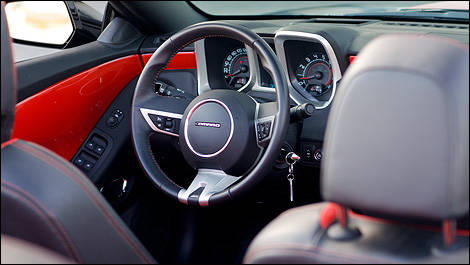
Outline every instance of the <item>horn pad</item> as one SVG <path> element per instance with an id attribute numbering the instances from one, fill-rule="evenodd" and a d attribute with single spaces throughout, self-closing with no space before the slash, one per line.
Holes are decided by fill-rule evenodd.
<path id="1" fill-rule="evenodd" d="M 203 168 L 223 170 L 227 173 L 242 175 L 254 163 L 261 150 L 256 141 L 256 136 L 254 124 L 254 120 L 256 111 L 256 102 L 246 94 L 235 91 L 227 90 L 211 90 L 195 98 L 189 105 L 183 115 L 180 128 L 180 144 L 181 150 L 187 162 L 195 169 Z"/>
<path id="2" fill-rule="evenodd" d="M 185 139 L 192 152 L 201 157 L 212 157 L 222 152 L 228 145 L 233 135 L 234 123 L 232 115 L 227 106 L 221 101 L 214 99 L 206 99 L 195 105 L 189 112 L 187 117 L 187 121 L 184 126 Z"/>

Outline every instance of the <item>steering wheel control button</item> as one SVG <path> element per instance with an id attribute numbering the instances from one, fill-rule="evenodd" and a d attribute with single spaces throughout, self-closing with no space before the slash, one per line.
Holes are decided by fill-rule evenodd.
<path id="1" fill-rule="evenodd" d="M 165 122 L 165 128 L 172 128 L 173 126 L 173 122 L 171 118 L 167 118 Z"/>
<path id="2" fill-rule="evenodd" d="M 163 83 L 157 82 L 156 84 L 155 82 L 154 89 L 155 93 L 159 95 L 164 95 L 165 89 L 165 87 Z"/>
<path id="3" fill-rule="evenodd" d="M 155 83 L 154 87 L 154 91 L 157 95 L 162 96 L 172 97 L 179 98 L 185 98 L 192 99 L 195 97 L 194 96 L 187 93 L 183 90 L 171 86 L 160 81 Z"/>
<path id="4" fill-rule="evenodd" d="M 258 123 L 257 126 L 257 131 L 258 141 L 261 141 L 265 139 L 270 135 L 271 125 L 271 121 L 267 121 L 267 122 Z"/>
<path id="5" fill-rule="evenodd" d="M 186 119 L 184 131 L 186 143 L 192 152 L 201 157 L 212 157 L 217 155 L 223 151 L 228 145 L 233 135 L 234 125 L 232 114 L 226 105 L 220 101 L 215 99 L 209 99 L 201 101 L 190 110 Z"/>
<path id="6" fill-rule="evenodd" d="M 179 136 L 179 127 L 182 116 L 181 114 L 174 113 L 141 108 L 140 110 L 144 118 L 147 123 L 154 131 L 165 134 L 173 136 Z"/>
<path id="7" fill-rule="evenodd" d="M 150 119 L 156 123 L 158 123 L 156 122 L 160 123 L 164 121 L 164 118 L 161 116 L 155 115 L 153 114 L 149 114 Z"/>

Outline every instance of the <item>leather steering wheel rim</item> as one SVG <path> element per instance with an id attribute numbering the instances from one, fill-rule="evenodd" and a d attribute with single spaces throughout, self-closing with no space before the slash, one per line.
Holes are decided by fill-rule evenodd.
<path id="1" fill-rule="evenodd" d="M 257 34 L 245 27 L 224 22 L 203 22 L 188 27 L 173 35 L 156 50 L 145 66 L 137 83 L 132 102 L 132 115 L 131 120 L 132 140 L 138 160 L 142 168 L 152 183 L 170 197 L 178 200 L 178 194 L 184 189 L 172 181 L 160 168 L 153 155 L 150 145 L 150 137 L 152 133 L 141 112 L 144 105 L 148 106 L 153 99 L 159 96 L 154 93 L 153 84 L 177 52 L 193 42 L 210 37 L 225 37 L 235 39 L 251 47 L 258 55 L 265 69 L 271 74 L 276 91 L 276 104 L 277 110 L 273 114 L 274 118 L 270 139 L 256 164 L 252 167 L 250 171 L 229 187 L 219 192 L 212 194 L 204 206 L 218 204 L 238 197 L 257 184 L 271 168 L 273 162 L 278 155 L 282 143 L 285 137 L 289 123 L 289 96 L 287 82 L 277 57 L 267 43 Z M 180 110 L 173 109 L 171 112 L 180 113 L 184 111 Z M 171 104 L 167 107 L 178 108 L 177 104 Z M 157 105 L 164 105 L 164 102 Z"/>

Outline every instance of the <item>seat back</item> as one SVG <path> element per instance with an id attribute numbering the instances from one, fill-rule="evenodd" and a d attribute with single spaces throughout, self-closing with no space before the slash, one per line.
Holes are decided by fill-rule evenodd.
<path id="1" fill-rule="evenodd" d="M 457 230 L 456 219 L 466 216 L 468 230 L 469 189 L 469 64 L 468 47 L 450 40 L 428 36 L 406 35 L 384 35 L 370 42 L 361 52 L 346 72 L 333 102 L 327 125 L 321 176 L 321 193 L 327 202 L 295 208 L 283 213 L 262 230 L 253 241 L 247 251 L 244 262 L 250 263 L 468 263 L 469 251 L 469 239 L 467 230 Z"/>
<path id="2" fill-rule="evenodd" d="M 468 46 L 446 39 L 429 36 L 405 35 L 388 35 L 379 37 L 368 44 L 349 68 L 342 81 L 331 110 L 327 126 L 322 165 L 321 188 L 324 199 L 335 202 L 343 206 L 388 215 L 435 220 L 453 219 L 467 214 L 469 209 L 469 67 Z"/>

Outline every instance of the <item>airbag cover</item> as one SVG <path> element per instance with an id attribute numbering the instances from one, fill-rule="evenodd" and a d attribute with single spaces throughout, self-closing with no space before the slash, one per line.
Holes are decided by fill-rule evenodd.
<path id="1" fill-rule="evenodd" d="M 190 112 L 188 116 L 188 121 L 185 125 L 185 127 L 188 146 L 199 156 L 208 157 L 214 156 L 223 151 L 229 143 L 233 134 L 233 119 L 231 114 L 227 107 L 222 102 L 212 99 L 208 99 L 197 104 Z"/>

